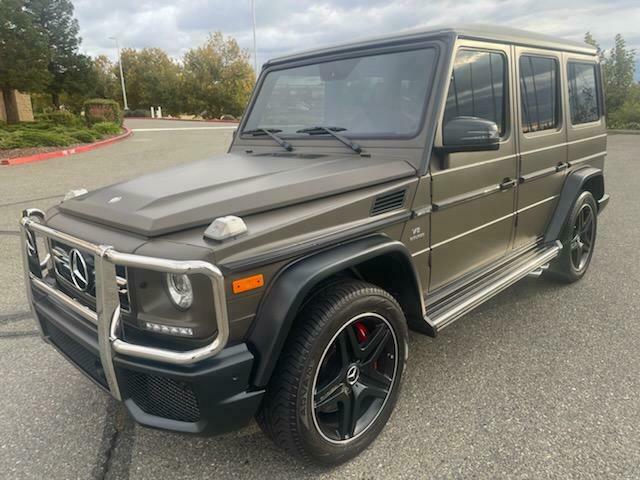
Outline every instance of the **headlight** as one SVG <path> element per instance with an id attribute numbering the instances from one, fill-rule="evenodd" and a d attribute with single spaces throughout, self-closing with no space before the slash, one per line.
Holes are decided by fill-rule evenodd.
<path id="1" fill-rule="evenodd" d="M 178 308 L 182 310 L 186 310 L 190 308 L 193 302 L 193 288 L 188 276 L 184 274 L 173 274 L 171 273 L 166 275 L 167 291 L 168 289 L 169 296 L 173 304 Z"/>

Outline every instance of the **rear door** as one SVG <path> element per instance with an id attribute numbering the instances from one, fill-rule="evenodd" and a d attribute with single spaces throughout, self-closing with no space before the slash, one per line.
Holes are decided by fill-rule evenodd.
<path id="1" fill-rule="evenodd" d="M 515 130 L 519 141 L 519 183 L 517 191 L 517 212 L 514 249 L 534 243 L 542 237 L 555 209 L 567 171 L 567 147 L 566 140 L 567 132 L 563 104 L 563 85 L 562 53 L 523 47 L 515 47 L 516 59 L 515 65 L 518 88 L 518 123 Z"/>
<path id="2" fill-rule="evenodd" d="M 568 161 L 572 169 L 585 165 L 591 165 L 603 170 L 606 153 L 606 129 L 604 117 L 604 100 L 602 94 L 600 69 L 595 57 L 591 56 L 565 53 L 567 85 L 565 90 L 568 128 L 567 136 L 568 144 Z"/>
<path id="3" fill-rule="evenodd" d="M 509 247 L 512 236 L 515 195 L 515 181 L 517 177 L 516 144 L 511 120 L 514 113 L 510 101 L 513 91 L 510 71 L 511 47 L 507 45 L 465 40 L 459 42 L 456 49 L 450 83 L 435 145 L 442 145 L 442 126 L 457 116 L 473 116 L 495 121 L 501 133 L 501 142 L 497 151 L 444 153 L 435 150 L 430 165 L 432 181 L 431 248 L 431 271 L 430 290 L 440 287 L 479 267 L 505 255 Z"/>

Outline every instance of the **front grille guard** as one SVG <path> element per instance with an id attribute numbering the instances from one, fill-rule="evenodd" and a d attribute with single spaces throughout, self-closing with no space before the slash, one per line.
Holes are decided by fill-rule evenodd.
<path id="1" fill-rule="evenodd" d="M 21 244 L 28 301 L 41 335 L 45 336 L 34 307 L 32 288 L 36 288 L 46 294 L 97 326 L 100 358 L 111 394 L 120 401 L 121 397 L 113 363 L 113 352 L 130 356 L 179 365 L 187 365 L 212 357 L 221 351 L 226 344 L 229 336 L 229 327 L 226 304 L 224 278 L 220 270 L 212 264 L 204 261 L 179 261 L 118 252 L 110 246 L 93 244 L 58 231 L 42 224 L 44 213 L 36 209 L 29 209 L 24 211 L 20 224 L 21 230 Z M 211 343 L 203 347 L 187 351 L 178 351 L 135 344 L 127 342 L 118 337 L 118 333 L 121 313 L 115 269 L 116 265 L 177 274 L 204 274 L 211 280 L 215 316 L 217 325 L 217 336 Z M 46 238 L 57 240 L 94 255 L 95 261 L 96 289 L 96 312 L 64 293 L 52 287 L 31 272 L 28 250 L 33 243 L 35 232 Z M 52 271 L 51 255 L 47 252 L 39 268 Z"/>

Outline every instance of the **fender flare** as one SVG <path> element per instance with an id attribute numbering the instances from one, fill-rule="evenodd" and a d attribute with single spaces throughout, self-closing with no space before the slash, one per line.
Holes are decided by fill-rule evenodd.
<path id="1" fill-rule="evenodd" d="M 545 233 L 544 242 L 552 242 L 558 239 L 569 215 L 576 199 L 587 183 L 599 179 L 602 186 L 602 194 L 604 194 L 604 178 L 602 169 L 589 166 L 585 166 L 570 173 L 564 183 L 559 200 L 554 213 Z M 596 197 L 596 202 L 600 199 Z"/>
<path id="2" fill-rule="evenodd" d="M 267 385 L 278 360 L 297 313 L 312 289 L 322 281 L 339 272 L 380 256 L 392 255 L 397 256 L 399 261 L 405 260 L 414 274 L 410 281 L 418 298 L 415 303 L 416 310 L 422 303 L 422 298 L 420 281 L 408 251 L 404 244 L 382 235 L 373 235 L 347 243 L 341 244 L 328 250 L 297 260 L 283 269 L 273 281 L 258 309 L 253 328 L 249 335 L 248 342 L 256 357 L 252 384 L 258 387 Z"/>

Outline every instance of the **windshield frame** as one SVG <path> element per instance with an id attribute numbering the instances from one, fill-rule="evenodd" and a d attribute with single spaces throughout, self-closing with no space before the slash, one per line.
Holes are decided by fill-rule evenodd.
<path id="1" fill-rule="evenodd" d="M 427 49 L 434 49 L 433 67 L 429 76 L 425 77 L 428 87 L 423 102 L 420 115 L 420 121 L 416 130 L 409 134 L 395 134 L 381 133 L 352 135 L 348 130 L 340 133 L 349 139 L 373 140 L 410 140 L 414 139 L 422 134 L 427 120 L 428 107 L 433 99 L 438 86 L 436 81 L 442 53 L 441 43 L 434 39 L 415 40 L 398 44 L 366 47 L 361 47 L 347 52 L 331 52 L 274 65 L 269 65 L 261 71 L 249 104 L 238 127 L 238 138 L 245 140 L 256 139 L 250 134 L 243 134 L 244 129 L 263 87 L 266 78 L 271 72 L 285 70 L 334 61 L 413 51 Z M 303 133 L 287 133 L 278 135 L 282 138 L 299 140 L 312 139 L 317 139 L 317 135 L 311 135 Z"/>

